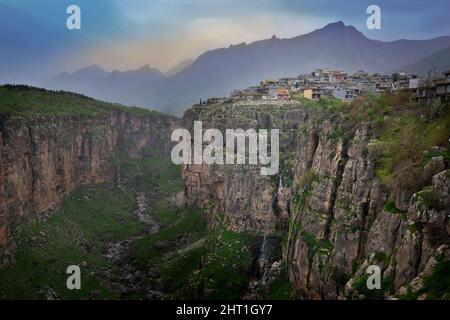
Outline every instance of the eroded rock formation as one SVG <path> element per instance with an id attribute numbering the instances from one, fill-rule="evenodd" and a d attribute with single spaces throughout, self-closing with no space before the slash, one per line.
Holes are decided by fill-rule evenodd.
<path id="1" fill-rule="evenodd" d="M 132 157 L 163 156 L 170 155 L 170 133 L 177 120 L 172 117 L 158 114 L 140 115 L 131 112 L 112 110 L 97 116 L 79 116 L 67 115 L 26 118 L 15 117 L 2 119 L 0 139 L 0 249 L 6 250 L 17 225 L 22 217 L 38 215 L 54 209 L 64 196 L 80 185 L 90 183 L 97 183 L 113 179 L 116 172 L 113 159 L 119 148 Z"/>
<path id="2" fill-rule="evenodd" d="M 430 268 L 430 264 L 436 256 L 448 258 L 449 229 L 448 225 L 450 176 L 447 163 L 441 159 L 432 159 L 433 164 L 426 171 L 425 182 L 432 186 L 426 190 L 414 194 L 409 190 L 401 189 L 391 192 L 379 182 L 375 174 L 375 157 L 370 146 L 374 134 L 370 123 L 352 123 L 337 114 L 325 114 L 293 102 L 286 103 L 274 102 L 267 103 L 241 102 L 241 103 L 192 108 L 184 115 L 184 127 L 192 129 L 193 120 L 203 120 L 203 128 L 280 129 L 280 153 L 281 167 L 278 176 L 266 177 L 260 175 L 258 166 L 244 165 L 186 165 L 183 169 L 186 204 L 206 208 L 211 212 L 212 222 L 224 216 L 230 229 L 279 236 L 287 239 L 284 255 L 297 298 L 314 299 L 331 299 L 359 297 L 352 284 L 366 274 L 367 265 L 376 264 L 382 269 L 384 279 L 397 291 Z M 394 213 L 386 211 L 384 205 L 390 198 L 400 210 Z M 280 191 L 280 178 L 284 184 Z"/>

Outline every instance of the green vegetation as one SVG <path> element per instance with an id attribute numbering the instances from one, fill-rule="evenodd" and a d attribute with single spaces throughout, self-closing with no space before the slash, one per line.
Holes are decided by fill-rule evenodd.
<path id="1" fill-rule="evenodd" d="M 254 237 L 247 234 L 229 231 L 221 227 L 217 230 L 211 230 L 207 235 L 205 225 L 195 213 L 197 211 L 192 211 L 174 225 L 163 230 L 154 235 L 136 242 L 132 250 L 132 255 L 145 271 L 146 266 L 157 267 L 163 278 L 165 290 L 171 298 L 180 299 L 240 299 L 247 288 L 252 259 L 250 247 L 254 241 Z M 176 245 L 175 239 L 181 234 L 189 235 L 191 244 L 183 249 L 172 246 L 160 246 L 164 242 Z M 173 255 L 174 251 L 178 251 L 177 255 Z"/>
<path id="2" fill-rule="evenodd" d="M 408 226 L 408 230 L 409 229 L 411 233 L 416 234 L 420 234 L 422 232 L 422 228 L 423 228 L 421 224 L 417 223 L 413 223 Z"/>
<path id="3" fill-rule="evenodd" d="M 182 254 L 162 268 L 162 274 L 166 283 L 166 290 L 171 293 L 172 298 L 186 298 L 183 293 L 188 289 L 186 289 L 193 274 L 202 267 L 202 259 L 206 252 L 203 243 L 201 246 L 193 248 L 190 250 Z"/>
<path id="4" fill-rule="evenodd" d="M 426 299 L 431 300 L 450 300 L 450 261 L 440 261 L 436 266 L 432 274 L 428 277 L 424 279 L 423 283 L 423 287 L 417 291 L 412 291 L 409 287 L 407 294 L 398 297 L 403 300 L 416 300 L 421 294 L 426 294 Z"/>
<path id="5" fill-rule="evenodd" d="M 287 272 L 286 271 L 273 283 L 266 289 L 263 295 L 263 299 L 272 300 L 288 300 L 292 299 L 293 295 L 293 288 L 288 278 Z"/>
<path id="6" fill-rule="evenodd" d="M 312 260 L 316 254 L 321 255 L 327 255 L 332 251 L 333 247 L 332 243 L 327 239 L 318 239 L 313 235 L 305 230 L 299 225 L 301 238 L 307 245 L 308 249 L 308 257 L 311 262 Z"/>
<path id="7" fill-rule="evenodd" d="M 420 199 L 421 201 L 426 207 L 438 210 L 442 209 L 440 204 L 438 195 L 434 192 L 431 186 L 428 186 L 423 189 L 415 194 L 414 195 L 412 201 L 415 202 L 419 200 Z"/>
<path id="8" fill-rule="evenodd" d="M 318 101 L 311 100 L 307 98 L 300 94 L 295 94 L 297 95 L 292 94 L 294 95 L 291 95 L 291 99 L 296 101 L 300 102 L 303 106 L 311 108 L 318 108 L 320 105 Z"/>
<path id="9" fill-rule="evenodd" d="M 394 201 L 390 200 L 391 201 L 387 201 L 384 206 L 384 210 L 387 212 L 395 214 L 397 213 L 401 213 L 401 210 L 397 208 Z"/>
<path id="10" fill-rule="evenodd" d="M 202 258 L 205 253 L 204 239 L 207 235 L 207 226 L 201 211 L 195 208 L 184 209 L 174 206 L 173 201 L 174 195 L 183 190 L 181 175 L 181 168 L 166 159 L 143 159 L 139 160 L 127 158 L 124 152 L 118 151 L 115 161 L 120 168 L 120 173 L 122 177 L 122 184 L 139 192 L 145 192 L 151 203 L 150 213 L 161 225 L 160 230 L 154 234 L 146 235 L 133 242 L 130 248 L 130 259 L 140 270 L 145 271 L 151 268 L 156 274 L 160 274 L 163 284 L 164 290 L 169 296 L 174 295 L 185 286 L 186 282 L 193 272 L 201 267 Z"/>
<path id="11" fill-rule="evenodd" d="M 425 159 L 430 159 L 433 154 L 428 151 L 434 146 L 446 147 L 447 151 L 441 151 L 439 155 L 448 156 L 448 141 L 450 133 L 450 114 L 447 107 L 446 114 L 439 118 L 435 119 L 409 114 L 393 119 L 387 124 L 379 138 L 376 142 L 373 147 L 378 155 L 378 160 L 376 172 L 381 181 L 391 187 L 399 182 L 396 180 L 401 180 L 403 184 L 410 186 L 412 190 L 417 190 L 420 186 L 420 175 L 423 170 Z"/>
<path id="12" fill-rule="evenodd" d="M 335 142 L 335 143 L 339 141 L 345 141 L 346 137 L 346 134 L 345 129 L 338 125 L 334 125 L 336 126 L 333 126 L 333 129 L 331 133 L 328 137 L 331 141 Z M 334 154 L 331 159 L 333 159 L 335 155 L 336 154 Z"/>
<path id="13" fill-rule="evenodd" d="M 426 155 L 424 159 L 423 165 L 424 165 L 430 160 L 434 157 L 438 157 L 442 156 L 444 159 L 445 160 L 450 161 L 450 150 L 446 149 L 448 150 L 430 150 Z"/>
<path id="14" fill-rule="evenodd" d="M 358 97 L 344 106 L 343 111 L 348 119 L 354 122 L 365 122 L 370 121 L 376 125 L 380 125 L 384 124 L 385 116 L 392 114 L 394 111 L 409 108 L 415 107 L 414 103 L 410 101 L 410 95 L 408 91 L 394 92 L 396 93 L 388 92 L 384 92 L 380 94 L 370 94 L 362 97 Z"/>
<path id="15" fill-rule="evenodd" d="M 340 100 L 333 97 L 324 97 L 319 99 L 318 101 L 309 99 L 304 97 L 300 94 L 296 94 L 291 96 L 292 100 L 300 102 L 304 106 L 319 111 L 319 112 L 332 114 L 338 112 L 347 102 Z"/>
<path id="16" fill-rule="evenodd" d="M 450 160 L 450 147 L 449 143 L 450 131 L 450 109 L 448 105 L 437 100 L 430 104 L 421 104 L 411 101 L 409 92 L 405 90 L 394 92 L 386 92 L 379 94 L 371 94 L 357 98 L 350 102 L 346 102 L 327 98 L 314 101 L 307 99 L 300 95 L 293 95 L 292 99 L 300 102 L 305 106 L 317 111 L 318 119 L 337 113 L 350 124 L 365 122 L 369 123 L 378 137 L 375 142 L 368 144 L 376 157 L 376 173 L 383 184 L 394 190 L 400 182 L 403 188 L 415 191 L 423 187 L 421 177 L 424 167 L 432 157 L 442 156 L 446 160 Z M 333 141 L 345 141 L 348 129 L 343 126 L 335 126 L 328 138 Z M 367 148 L 362 151 L 363 158 L 367 158 L 371 150 Z M 333 153 L 329 155 L 330 161 L 336 155 Z M 432 148 L 436 146 L 441 148 Z"/>
<path id="17" fill-rule="evenodd" d="M 442 261 L 437 264 L 431 276 L 424 280 L 424 288 L 420 291 L 427 292 L 427 298 L 431 300 L 436 300 L 441 299 L 450 300 L 450 276 L 449 278 L 450 270 L 450 261 Z"/>
<path id="18" fill-rule="evenodd" d="M 137 116 L 156 116 L 163 115 L 157 112 L 135 107 L 128 107 L 118 104 L 109 103 L 100 101 L 78 94 L 62 91 L 53 91 L 21 85 L 4 85 L 0 87 L 0 115 L 13 117 L 16 116 L 25 117 L 66 115 L 91 116 L 105 114 L 113 110 L 119 110 L 131 113 Z"/>
<path id="19" fill-rule="evenodd" d="M 126 263 L 134 266 L 143 275 L 139 283 L 163 291 L 166 299 L 183 298 L 238 299 L 246 293 L 252 265 L 253 248 L 258 239 L 254 236 L 226 230 L 223 216 L 219 216 L 219 225 L 213 230 L 209 229 L 201 211 L 195 208 L 184 209 L 176 206 L 174 196 L 182 188 L 180 167 L 164 159 L 148 159 L 132 160 L 119 151 L 113 161 L 121 176 L 119 187 L 111 183 L 81 187 L 65 199 L 59 208 L 48 217 L 23 224 L 18 237 L 18 247 L 15 257 L 15 262 L 0 271 L 0 298 L 11 299 L 43 299 L 51 297 L 61 299 L 116 299 L 124 297 L 113 283 L 121 283 L 125 272 L 122 266 L 106 258 L 106 248 L 123 240 L 131 240 L 125 254 Z M 135 195 L 145 193 L 151 216 L 160 224 L 159 230 L 151 234 L 146 231 L 148 226 L 139 220 L 135 212 L 138 207 Z M 69 265 L 79 265 L 81 269 L 82 290 L 68 290 L 66 286 L 67 277 L 66 270 Z M 291 289 L 288 281 L 286 277 L 273 284 L 268 297 L 274 298 L 290 297 Z M 145 292 L 137 291 L 125 295 L 129 298 L 145 298 Z"/>
<path id="20" fill-rule="evenodd" d="M 120 168 L 121 183 L 130 188 L 132 188 L 137 191 L 149 193 L 149 197 L 152 194 L 161 194 L 170 195 L 183 190 L 183 184 L 181 176 L 181 170 L 180 166 L 174 165 L 170 160 L 162 158 L 136 159 L 129 159 L 123 151 L 118 151 L 114 160 L 116 166 Z"/>
<path id="21" fill-rule="evenodd" d="M 294 174 L 293 170 L 294 170 L 293 166 L 290 160 L 284 160 L 286 161 L 282 161 L 282 163 L 280 172 L 281 178 L 282 176 L 283 187 L 291 187 L 293 184 L 293 178 Z"/>
<path id="22" fill-rule="evenodd" d="M 298 184 L 298 188 L 301 190 L 307 190 L 309 191 L 312 187 L 313 182 L 317 180 L 317 176 L 314 171 L 315 170 L 309 169 L 308 169 L 300 179 Z"/>
<path id="23" fill-rule="evenodd" d="M 193 297 L 199 298 L 218 299 L 237 299 L 241 298 L 247 287 L 249 273 L 251 269 L 251 262 L 252 258 L 250 246 L 255 240 L 254 236 L 243 233 L 237 233 L 220 228 L 213 236 L 208 239 L 207 245 L 207 254 L 203 256 L 202 263 L 202 267 L 198 273 L 193 275 L 191 282 L 195 288 Z"/>
<path id="24" fill-rule="evenodd" d="M 206 235 L 206 223 L 203 219 L 200 211 L 196 209 L 190 209 L 184 212 L 180 209 L 175 209 L 165 206 L 156 207 L 155 213 L 159 217 L 164 217 L 163 223 L 164 225 L 159 232 L 144 237 L 136 241 L 131 248 L 131 255 L 135 262 L 143 269 L 147 268 L 150 264 L 154 266 L 159 263 L 162 268 L 165 265 L 164 256 L 175 250 L 183 248 L 183 241 L 178 241 L 183 235 L 190 244 L 197 241 Z"/>
<path id="25" fill-rule="evenodd" d="M 54 291 L 58 298 L 67 299 L 108 298 L 119 298 L 101 280 L 96 274 L 101 270 L 110 270 L 114 272 L 115 268 L 102 254 L 104 241 L 115 241 L 125 239 L 141 232 L 143 226 L 132 213 L 135 208 L 135 201 L 132 193 L 107 184 L 81 188 L 66 199 L 60 209 L 55 212 L 47 219 L 42 218 L 36 221 L 23 224 L 20 231 L 18 247 L 13 264 L 0 271 L 0 297 L 8 299 L 44 299 L 49 290 Z M 82 269 L 82 290 L 68 290 L 66 286 L 66 268 L 72 264 L 79 265 Z"/>
<path id="26" fill-rule="evenodd" d="M 177 267 L 168 267 L 163 273 L 168 277 L 176 276 L 170 280 L 172 288 L 177 290 L 172 293 L 172 298 L 195 299 L 240 299 L 246 291 L 251 270 L 252 254 L 251 248 L 257 241 L 257 237 L 244 233 L 238 233 L 227 230 L 223 215 L 219 215 L 216 228 L 209 231 L 206 237 L 202 239 L 205 242 L 200 246 L 195 246 L 195 248 L 178 260 Z"/>
<path id="27" fill-rule="evenodd" d="M 0 271 L 0 298 L 13 299 L 44 299 L 49 296 L 61 299 L 113 299 L 120 298 L 119 293 L 110 287 L 111 277 L 105 278 L 104 274 L 110 274 L 113 278 L 120 274 L 119 267 L 105 257 L 105 244 L 136 238 L 131 246 L 131 256 L 137 266 L 159 268 L 169 291 L 181 285 L 186 277 L 199 267 L 202 255 L 201 246 L 186 250 L 189 245 L 206 235 L 206 223 L 203 219 L 200 211 L 195 209 L 183 210 L 172 205 L 172 193 L 182 190 L 180 167 L 165 159 L 145 159 L 139 160 L 129 159 L 122 153 L 118 153 L 115 162 L 122 176 L 120 188 L 110 183 L 81 187 L 64 200 L 60 208 L 52 213 L 49 217 L 23 223 L 17 238 L 18 246 L 15 256 L 15 262 Z M 137 209 L 135 192 L 144 192 L 148 197 L 153 196 L 150 211 L 152 215 L 161 225 L 160 231 L 150 236 L 145 236 L 145 226 L 133 212 Z M 71 264 L 79 265 L 81 269 L 82 285 L 80 290 L 68 290 L 66 286 L 66 268 Z M 157 246 L 167 240 L 168 246 L 164 249 Z M 165 257 L 169 253 L 174 253 L 172 258 Z M 183 247 L 184 253 L 178 253 Z"/>
<path id="28" fill-rule="evenodd" d="M 294 206 L 292 211 L 292 215 L 289 222 L 289 229 L 287 233 L 286 249 L 288 252 L 293 240 L 301 230 L 301 226 L 298 222 L 298 216 L 306 204 L 306 199 L 311 195 L 313 184 L 317 179 L 315 172 L 311 169 L 308 169 L 303 175 L 298 182 L 296 186 L 296 192 L 294 193 L 293 200 Z"/>
<path id="29" fill-rule="evenodd" d="M 382 263 L 387 266 L 388 265 L 390 261 L 390 258 L 386 253 L 382 252 L 378 252 L 380 251 L 376 252 L 375 253 L 373 259 L 374 262 L 378 263 Z"/>
<path id="30" fill-rule="evenodd" d="M 394 281 L 393 277 L 386 277 L 381 280 L 381 285 L 380 289 L 368 289 L 366 284 L 368 279 L 370 275 L 365 273 L 353 282 L 352 286 L 358 293 L 364 295 L 365 299 L 376 300 L 383 300 L 386 295 L 394 294 Z"/>

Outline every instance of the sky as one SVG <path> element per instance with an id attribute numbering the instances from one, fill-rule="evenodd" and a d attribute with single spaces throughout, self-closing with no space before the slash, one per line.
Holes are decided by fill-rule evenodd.
<path id="1" fill-rule="evenodd" d="M 25 74 L 33 74 L 39 77 L 45 73 L 49 76 L 63 71 L 73 71 L 90 64 L 97 64 L 108 70 L 137 68 L 145 64 L 166 71 L 183 60 L 195 58 L 205 51 L 244 42 L 250 42 L 271 37 L 289 38 L 315 30 L 331 22 L 340 21 L 354 26 L 369 38 L 390 41 L 400 39 L 427 39 L 443 35 L 450 35 L 450 19 L 446 16 L 450 10 L 450 0 L 384 0 L 380 1 L 346 0 L 154 0 L 0 0 L 0 59 L 10 58 L 20 62 L 23 70 L 18 70 L 12 62 L 9 66 L 0 65 L 0 74 L 13 73 L 19 77 Z M 66 25 L 66 7 L 76 3 L 81 9 L 81 30 L 67 30 Z M 366 27 L 367 7 L 373 3 L 381 8 L 381 30 L 370 30 Z"/>

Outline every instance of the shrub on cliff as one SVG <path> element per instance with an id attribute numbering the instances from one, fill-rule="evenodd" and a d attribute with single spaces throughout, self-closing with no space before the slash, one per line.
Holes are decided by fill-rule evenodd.
<path id="1" fill-rule="evenodd" d="M 429 157 L 429 151 L 435 146 L 437 146 L 449 148 L 450 124 L 450 115 L 448 106 L 444 108 L 440 117 L 434 118 L 430 116 L 430 108 L 427 113 L 420 115 L 410 112 L 405 115 L 392 118 L 383 128 L 384 130 L 372 147 L 377 157 L 377 167 L 376 172 L 381 181 L 394 189 L 400 183 L 409 190 L 415 191 L 423 186 L 424 181 L 421 181 L 421 175 L 423 171 L 424 164 Z"/>
<path id="2" fill-rule="evenodd" d="M 393 92 L 386 91 L 380 94 L 369 94 L 365 96 L 358 97 L 346 105 L 345 112 L 349 120 L 358 122 L 363 121 L 369 121 L 379 125 L 383 124 L 385 116 L 396 110 L 401 109 L 410 108 L 415 104 L 410 101 L 410 93 L 405 91 Z"/>

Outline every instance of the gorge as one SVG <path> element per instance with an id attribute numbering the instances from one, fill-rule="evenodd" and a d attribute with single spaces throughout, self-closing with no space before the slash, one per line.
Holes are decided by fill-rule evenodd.
<path id="1" fill-rule="evenodd" d="M 278 181 L 257 175 L 254 166 L 183 165 L 186 203 L 208 209 L 212 217 L 223 213 L 230 228 L 234 231 L 276 235 L 285 240 L 283 254 L 297 298 L 307 299 L 334 299 L 363 296 L 359 289 L 370 294 L 370 290 L 364 290 L 367 266 L 378 264 L 383 272 L 385 298 L 399 291 L 405 292 L 411 286 L 417 291 L 438 261 L 447 261 L 449 256 L 449 178 L 447 149 L 449 128 L 448 118 L 443 122 L 435 121 L 432 126 L 442 130 L 441 147 L 435 146 L 429 157 L 421 160 L 421 168 L 397 172 L 398 177 L 387 184 L 380 180 L 380 151 L 372 147 L 389 126 L 377 124 L 368 117 L 362 121 L 349 120 L 343 112 L 320 111 L 320 106 L 306 107 L 297 102 L 267 103 L 242 102 L 231 105 L 193 108 L 184 114 L 185 127 L 191 127 L 192 120 L 201 120 L 214 128 L 277 128 L 281 131 L 280 146 L 281 167 Z M 418 105 L 407 111 L 399 100 L 392 110 L 380 112 L 383 122 L 403 121 L 396 108 L 404 112 L 420 112 Z M 410 138 L 398 143 L 415 143 Z M 285 188 L 277 188 L 284 180 Z M 411 184 L 405 175 L 416 182 Z"/>
<path id="2" fill-rule="evenodd" d="M 67 221 L 83 227 L 85 222 L 105 219 L 93 232 L 92 238 L 70 234 L 67 239 L 78 239 L 74 245 L 77 249 L 80 242 L 84 261 L 101 284 L 116 281 L 115 268 L 125 273 L 118 285 L 122 297 L 147 299 L 189 297 L 189 298 L 246 298 L 247 299 L 271 297 L 264 290 L 273 290 L 284 277 L 292 290 L 287 297 L 300 299 L 448 298 L 448 288 L 438 289 L 432 286 L 442 274 L 447 274 L 450 260 L 449 211 L 450 204 L 448 134 L 450 132 L 448 108 L 443 108 L 437 116 L 430 117 L 430 106 L 417 106 L 394 95 L 368 98 L 362 104 L 337 105 L 332 100 L 312 103 L 299 99 L 285 102 L 238 102 L 194 107 L 186 111 L 182 119 L 134 108 L 108 104 L 74 94 L 5 85 L 0 90 L 3 106 L 14 106 L 14 112 L 2 109 L 0 155 L 0 248 L 3 257 L 0 280 L 15 286 L 21 279 L 4 280 L 21 268 L 16 265 L 21 261 L 22 247 L 28 243 L 34 255 L 36 249 L 53 248 L 51 239 L 61 239 L 58 232 Z M 181 173 L 169 161 L 171 146 L 170 135 L 175 128 L 184 128 L 193 133 L 195 121 L 202 121 L 204 129 L 279 129 L 280 167 L 277 175 L 266 176 L 260 174 L 261 164 L 181 164 Z M 367 266 L 378 265 L 382 271 L 382 290 L 370 291 L 365 286 Z M 97 256 L 105 250 L 114 258 L 114 254 L 125 256 L 114 266 L 96 270 Z M 20 228 L 53 212 L 39 224 L 45 234 L 31 232 L 23 241 Z M 144 232 L 128 214 L 135 212 L 149 222 Z M 101 230 L 108 223 L 109 214 L 118 216 L 103 240 Z M 87 296 L 95 298 L 109 297 L 102 289 L 89 289 Z M 55 223 L 57 238 L 49 238 L 45 225 Z M 48 298 L 50 291 L 64 298 L 64 290 L 55 285 L 43 295 Z M 28 257 L 35 267 L 43 264 L 34 256 Z M 64 256 L 53 258 L 58 260 L 72 261 Z M 17 274 L 33 277 L 27 270 Z"/>

